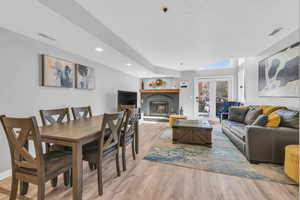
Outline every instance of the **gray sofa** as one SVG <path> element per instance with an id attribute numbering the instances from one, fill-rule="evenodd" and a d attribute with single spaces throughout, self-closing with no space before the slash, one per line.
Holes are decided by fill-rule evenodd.
<path id="1" fill-rule="evenodd" d="M 268 163 L 280 164 L 284 163 L 284 149 L 286 145 L 299 143 L 299 129 L 284 127 L 273 128 L 261 126 L 247 125 L 246 124 L 228 120 L 224 115 L 222 121 L 222 130 L 235 145 L 246 157 L 251 163 L 267 162 Z"/>

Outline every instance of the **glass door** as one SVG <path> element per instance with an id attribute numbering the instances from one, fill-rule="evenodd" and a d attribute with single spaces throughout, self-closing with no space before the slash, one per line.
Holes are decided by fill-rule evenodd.
<path id="1" fill-rule="evenodd" d="M 224 105 L 225 102 L 232 100 L 232 77 L 226 77 L 222 78 L 203 78 L 195 79 L 195 105 L 194 109 L 195 119 L 212 119 L 212 120 L 216 119 L 217 114 L 218 110 L 222 109 Z"/>

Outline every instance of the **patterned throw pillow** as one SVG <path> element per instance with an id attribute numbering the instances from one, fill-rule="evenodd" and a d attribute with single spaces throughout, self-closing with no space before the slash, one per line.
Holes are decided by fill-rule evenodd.
<path id="1" fill-rule="evenodd" d="M 269 127 L 274 127 L 274 128 L 279 126 L 281 121 L 281 118 L 279 114 L 275 112 L 272 112 L 272 113 L 268 115 L 268 121 L 266 125 L 264 126 Z"/>
<path id="2" fill-rule="evenodd" d="M 245 117 L 249 109 L 248 107 L 237 107 L 233 106 L 229 108 L 229 112 L 228 117 L 229 120 L 238 122 L 243 123 L 244 123 Z"/>
<path id="3" fill-rule="evenodd" d="M 281 118 L 281 121 L 280 126 L 286 127 L 299 129 L 299 113 L 298 111 L 282 109 L 278 109 L 280 110 L 274 111 L 279 114 Z"/>
<path id="4" fill-rule="evenodd" d="M 263 114 L 262 114 L 258 116 L 256 120 L 252 123 L 252 125 L 261 126 L 265 126 L 268 121 L 268 116 L 267 116 Z"/>
<path id="5" fill-rule="evenodd" d="M 257 117 L 263 113 L 262 109 L 256 108 L 249 108 L 249 110 L 246 115 L 245 118 L 245 124 L 249 125 L 253 124 L 253 123 L 257 118 Z"/>

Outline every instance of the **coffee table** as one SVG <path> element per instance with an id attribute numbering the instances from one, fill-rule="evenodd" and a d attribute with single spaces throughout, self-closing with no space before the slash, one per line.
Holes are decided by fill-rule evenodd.
<path id="1" fill-rule="evenodd" d="M 197 144 L 211 146 L 212 141 L 212 137 L 211 133 L 213 128 L 207 120 L 176 120 L 176 121 L 172 127 L 173 131 L 173 143 L 178 143 Z"/>

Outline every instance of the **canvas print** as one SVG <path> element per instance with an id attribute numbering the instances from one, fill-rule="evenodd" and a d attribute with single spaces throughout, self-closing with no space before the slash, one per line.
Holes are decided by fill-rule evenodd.
<path id="1" fill-rule="evenodd" d="M 42 85 L 45 86 L 54 87 L 73 88 L 74 82 L 74 72 L 75 68 L 73 63 L 68 61 L 63 60 L 61 59 L 49 56 L 43 55 L 43 70 L 42 75 L 43 73 L 42 81 Z"/>
<path id="2" fill-rule="evenodd" d="M 261 96 L 284 97 L 299 97 L 299 89 L 300 85 L 299 76 L 299 67 L 300 69 L 299 60 L 299 43 L 297 43 L 288 48 L 287 48 L 272 56 L 259 62 L 258 71 L 258 77 L 259 81 L 258 85 L 259 95 Z"/>
<path id="3" fill-rule="evenodd" d="M 76 88 L 83 89 L 94 89 L 95 87 L 95 72 L 93 68 L 78 64 L 76 66 Z"/>

